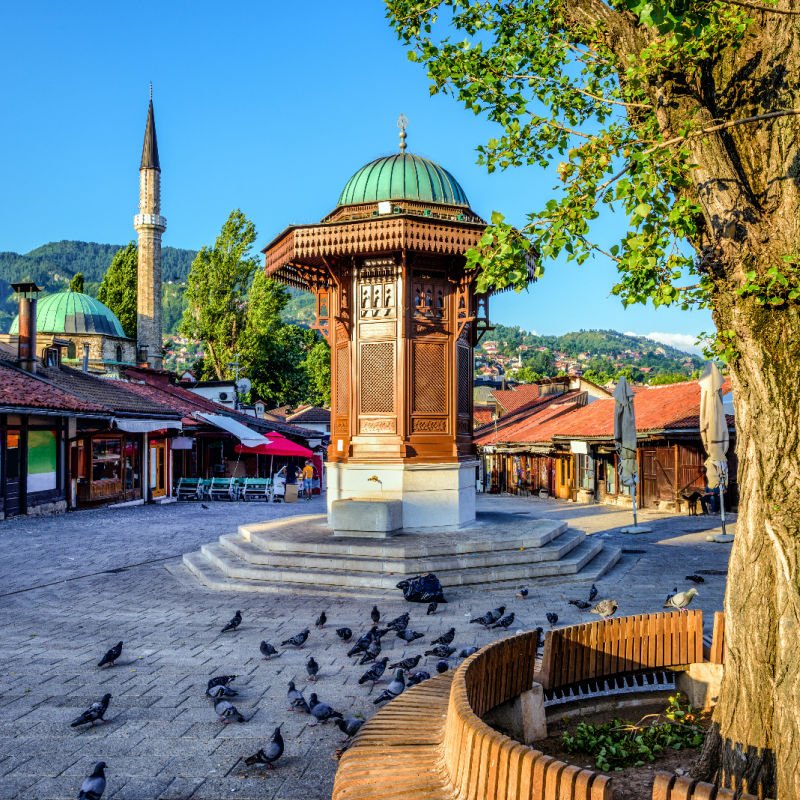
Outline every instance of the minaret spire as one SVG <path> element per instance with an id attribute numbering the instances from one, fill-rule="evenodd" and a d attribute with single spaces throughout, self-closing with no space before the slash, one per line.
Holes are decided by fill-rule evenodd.
<path id="1" fill-rule="evenodd" d="M 397 119 L 397 126 L 400 130 L 400 144 L 399 146 L 400 152 L 404 154 L 407 146 L 406 143 L 406 129 L 408 125 L 408 120 L 402 112 Z"/>
<path id="2" fill-rule="evenodd" d="M 152 95 L 152 81 L 150 84 L 150 96 L 146 126 L 140 166 L 140 169 L 153 169 L 160 170 L 158 150 Z"/>

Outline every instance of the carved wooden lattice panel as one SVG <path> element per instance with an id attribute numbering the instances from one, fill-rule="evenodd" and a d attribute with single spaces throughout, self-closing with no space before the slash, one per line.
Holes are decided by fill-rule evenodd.
<path id="1" fill-rule="evenodd" d="M 360 414 L 385 414 L 394 413 L 395 377 L 395 369 L 394 342 L 380 342 L 361 344 L 360 383 Z"/>
<path id="2" fill-rule="evenodd" d="M 417 413 L 447 413 L 446 393 L 447 389 L 446 360 L 445 343 L 421 342 L 415 342 L 413 346 L 414 360 L 413 403 L 412 412 Z"/>
<path id="3" fill-rule="evenodd" d="M 457 374 L 458 386 L 457 390 L 458 402 L 458 414 L 469 414 L 470 408 L 470 397 L 472 390 L 473 383 L 472 376 L 472 361 L 470 347 L 460 346 L 457 347 Z"/>
<path id="4" fill-rule="evenodd" d="M 350 372 L 349 345 L 346 344 L 336 348 L 335 401 L 335 411 L 337 415 L 342 416 L 349 415 L 349 394 Z"/>

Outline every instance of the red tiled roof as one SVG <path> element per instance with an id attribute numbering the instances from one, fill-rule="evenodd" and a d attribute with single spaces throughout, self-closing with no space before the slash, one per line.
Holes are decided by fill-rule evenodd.
<path id="1" fill-rule="evenodd" d="M 286 421 L 292 423 L 329 423 L 331 417 L 330 410 L 320 407 L 308 405 L 300 407 L 286 416 Z"/>
<path id="2" fill-rule="evenodd" d="M 501 407 L 506 414 L 510 413 L 520 407 L 540 397 L 540 386 L 537 384 L 521 384 L 513 389 L 507 390 L 496 390 L 492 392 L 492 396 Z"/>
<path id="3" fill-rule="evenodd" d="M 0 405 L 8 407 L 16 407 L 21 409 L 34 408 L 69 412 L 100 413 L 108 414 L 109 410 L 99 404 L 82 399 L 18 369 L 0 363 Z"/>
<path id="4" fill-rule="evenodd" d="M 491 406 L 475 406 L 473 410 L 473 417 L 475 424 L 479 426 L 491 422 L 494 416 L 494 408 Z"/>

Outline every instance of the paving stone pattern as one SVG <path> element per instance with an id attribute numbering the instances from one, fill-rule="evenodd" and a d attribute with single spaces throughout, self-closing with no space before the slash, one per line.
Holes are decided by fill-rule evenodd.
<path id="1" fill-rule="evenodd" d="M 339 710 L 369 716 L 384 680 L 371 696 L 356 681 L 366 668 L 350 664 L 333 629 L 344 624 L 359 632 L 369 627 L 370 601 L 212 592 L 197 584 L 180 562 L 180 555 L 244 523 L 287 515 L 323 511 L 323 500 L 293 505 L 210 503 L 205 510 L 198 503 L 84 511 L 58 517 L 8 520 L 0 524 L 0 685 L 5 714 L 0 725 L 0 798 L 36 800 L 76 797 L 79 784 L 98 759 L 108 762 L 106 798 L 121 800 L 210 800 L 219 798 L 307 800 L 330 797 L 341 734 L 331 724 L 312 726 L 310 716 L 288 712 L 285 687 L 292 678 L 307 695 L 312 691 Z M 630 550 L 599 584 L 600 595 L 618 598 L 621 614 L 658 610 L 673 587 L 685 588 L 684 576 L 700 569 L 725 570 L 730 547 L 704 541 L 714 519 L 640 515 L 655 531 L 638 537 L 619 534 L 618 528 L 630 523 L 629 512 L 530 499 L 480 497 L 480 508 L 534 510 L 537 515 L 557 519 Z M 529 600 L 516 600 L 508 587 L 461 589 L 447 593 L 451 602 L 430 618 L 424 606 L 405 604 L 399 591 L 389 592 L 377 604 L 386 619 L 409 609 L 414 627 L 427 635 L 412 647 L 388 635 L 383 652 L 393 660 L 424 651 L 429 640 L 455 625 L 457 646 L 482 645 L 501 635 L 468 624 L 469 618 L 502 603 L 518 615 L 512 631 L 545 625 L 545 611 L 558 612 L 560 626 L 587 619 L 565 601 L 589 585 L 562 586 L 555 579 L 531 585 Z M 219 673 L 236 673 L 241 697 L 235 701 L 249 722 L 221 726 L 204 694 L 207 679 Z M 274 771 L 244 765 L 242 759 L 264 745 L 278 723 L 282 723 L 287 752 Z M 257 649 L 262 637 L 277 643 L 305 627 L 313 629 L 305 647 L 266 662 Z M 73 730 L 68 723 L 107 691 L 113 694 L 105 725 Z M 708 576 L 696 604 L 708 612 L 721 608 L 725 577 Z M 115 667 L 99 670 L 95 663 L 120 638 L 126 645 Z M 316 685 L 307 683 L 304 664 L 312 653 L 322 668 Z M 239 607 L 245 619 L 237 632 L 223 635 L 218 632 Z M 319 632 L 312 623 L 324 607 L 330 622 Z M 419 664 L 433 673 L 435 659 Z"/>

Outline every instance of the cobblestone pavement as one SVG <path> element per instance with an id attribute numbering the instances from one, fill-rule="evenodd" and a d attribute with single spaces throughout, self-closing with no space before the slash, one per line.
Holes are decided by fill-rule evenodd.
<path id="1" fill-rule="evenodd" d="M 215 593 L 199 586 L 181 565 L 179 555 L 245 522 L 324 510 L 321 499 L 295 505 L 210 503 L 206 510 L 197 503 L 84 511 L 58 517 L 0 521 L 0 692 L 5 712 L 0 723 L 0 798 L 38 800 L 72 797 L 95 761 L 106 760 L 109 781 L 105 797 L 120 800 L 210 800 L 220 798 L 311 800 L 330 797 L 341 734 L 331 725 L 310 726 L 310 717 L 287 711 L 286 684 L 293 678 L 307 695 L 312 691 L 339 710 L 370 716 L 380 683 L 371 697 L 356 681 L 366 668 L 350 664 L 333 629 L 345 624 L 357 632 L 368 627 L 370 605 L 362 600 L 324 601 L 280 595 Z M 617 531 L 630 522 L 630 512 L 528 499 L 480 497 L 479 508 L 524 508 L 538 515 L 559 518 L 625 549 L 620 563 L 599 583 L 600 597 L 613 596 L 620 602 L 620 614 L 657 610 L 674 586 L 686 587 L 684 576 L 700 569 L 725 571 L 730 546 L 705 542 L 714 519 L 641 514 L 654 533 L 632 536 Z M 587 619 L 565 600 L 589 591 L 587 584 L 552 579 L 531 586 L 528 601 L 515 600 L 513 586 L 465 589 L 449 593 L 450 602 L 433 617 L 424 616 L 424 606 L 410 606 L 395 591 L 377 604 L 386 619 L 409 609 L 414 627 L 427 635 L 417 647 L 403 647 L 402 641 L 386 636 L 384 653 L 393 660 L 423 651 L 428 640 L 455 625 L 459 647 L 490 642 L 497 634 L 468 625 L 469 617 L 502 603 L 517 614 L 516 630 L 544 624 L 545 611 L 556 611 L 564 625 Z M 250 720 L 244 724 L 220 725 L 203 693 L 209 676 L 236 672 L 240 696 L 235 703 Z M 275 771 L 244 767 L 242 758 L 263 746 L 278 723 L 282 723 L 287 752 Z M 276 644 L 307 626 L 313 630 L 305 647 L 265 662 L 257 649 L 262 637 Z M 113 694 L 105 725 L 71 730 L 68 722 L 107 691 Z M 709 575 L 700 590 L 698 606 L 708 611 L 721 608 L 725 575 Z M 95 663 L 119 638 L 125 641 L 124 653 L 114 668 L 98 669 Z M 239 607 L 245 619 L 237 633 L 221 635 L 218 631 Z M 316 686 L 307 682 L 304 663 L 312 653 L 322 667 Z M 330 622 L 319 632 L 311 623 L 325 607 Z M 430 659 L 419 666 L 434 669 Z"/>

